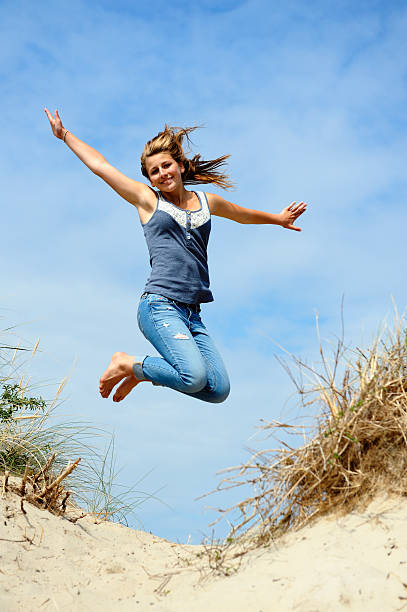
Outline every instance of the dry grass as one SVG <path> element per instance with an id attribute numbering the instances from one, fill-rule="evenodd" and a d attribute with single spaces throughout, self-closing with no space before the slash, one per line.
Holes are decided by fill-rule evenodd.
<path id="1" fill-rule="evenodd" d="M 217 491 L 251 484 L 255 490 L 251 496 L 223 511 L 222 515 L 238 512 L 238 518 L 231 530 L 228 541 L 250 536 L 251 545 L 259 545 L 291 529 L 296 529 L 313 519 L 332 511 L 346 512 L 366 503 L 379 492 L 407 495 L 407 337 L 403 319 L 396 314 L 393 327 L 385 329 L 373 342 L 368 350 L 346 348 L 341 338 L 328 359 L 320 341 L 321 365 L 316 369 L 295 358 L 296 375 L 292 375 L 292 366 L 288 370 L 296 385 L 303 414 L 317 414 L 310 428 L 275 422 L 264 424 L 261 429 L 274 438 L 283 429 L 285 433 L 303 436 L 304 444 L 295 448 L 282 441 L 277 448 L 270 448 L 254 453 L 246 464 L 224 470 L 228 474 L 218 485 Z"/>
<path id="2" fill-rule="evenodd" d="M 25 515 L 24 501 L 50 512 L 59 516 L 66 513 L 68 504 L 69 513 L 65 516 L 74 523 L 87 514 L 83 512 L 69 499 L 72 492 L 66 489 L 64 481 L 79 464 L 80 457 L 75 462 L 70 463 L 56 474 L 52 469 L 52 465 L 55 459 L 55 454 L 52 454 L 45 465 L 36 470 L 32 470 L 27 463 L 22 479 L 10 477 L 10 471 L 5 470 L 2 488 L 3 495 L 9 492 L 13 493 L 21 497 L 20 508 Z"/>

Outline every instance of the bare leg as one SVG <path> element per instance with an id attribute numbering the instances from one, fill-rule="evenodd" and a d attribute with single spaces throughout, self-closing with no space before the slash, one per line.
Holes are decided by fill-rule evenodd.
<path id="1" fill-rule="evenodd" d="M 133 375 L 125 378 L 123 382 L 119 386 L 116 391 L 113 397 L 113 401 L 118 402 L 123 400 L 132 390 L 136 386 L 141 382 L 145 381 L 145 379 L 139 380 Z"/>
<path id="2" fill-rule="evenodd" d="M 133 371 L 132 367 L 135 358 L 123 352 L 115 352 L 108 367 L 101 377 L 99 387 L 100 393 L 105 399 L 109 396 L 114 386 L 118 384 L 122 379 L 133 375 Z"/>

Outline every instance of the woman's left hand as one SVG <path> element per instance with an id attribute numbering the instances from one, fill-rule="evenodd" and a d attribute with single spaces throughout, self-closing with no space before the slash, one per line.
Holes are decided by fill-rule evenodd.
<path id="1" fill-rule="evenodd" d="M 301 202 L 297 205 L 295 201 L 281 211 L 280 216 L 281 222 L 281 226 L 289 229 L 297 231 L 301 231 L 301 228 L 294 226 L 294 223 L 301 214 L 305 212 L 308 204 Z"/>

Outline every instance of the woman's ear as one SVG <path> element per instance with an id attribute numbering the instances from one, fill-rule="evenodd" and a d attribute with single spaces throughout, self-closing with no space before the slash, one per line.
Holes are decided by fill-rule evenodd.
<path id="1" fill-rule="evenodd" d="M 179 162 L 178 164 L 180 169 L 181 174 L 183 174 L 185 171 L 185 167 L 183 162 Z"/>

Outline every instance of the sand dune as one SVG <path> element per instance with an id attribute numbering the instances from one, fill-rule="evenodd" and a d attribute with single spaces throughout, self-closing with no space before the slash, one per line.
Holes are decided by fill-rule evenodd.
<path id="1" fill-rule="evenodd" d="M 20 497 L 4 492 L 0 499 L 1 524 L 0 591 L 0 612 L 62 611 L 71 612 L 115 611 L 210 612 L 281 612 L 295 610 L 303 612 L 324 612 L 344 610 L 385 612 L 407 609 L 407 501 L 403 498 L 376 499 L 366 510 L 340 517 L 323 519 L 294 533 L 285 536 L 266 548 L 255 550 L 240 557 L 240 568 L 229 576 L 208 574 L 207 558 L 197 556 L 203 549 L 199 546 L 183 546 L 166 541 L 153 535 L 108 522 L 97 523 L 87 516 L 74 523 L 25 503 L 26 516 L 20 510 Z M 224 567 L 236 565 L 235 559 L 225 562 Z"/>

